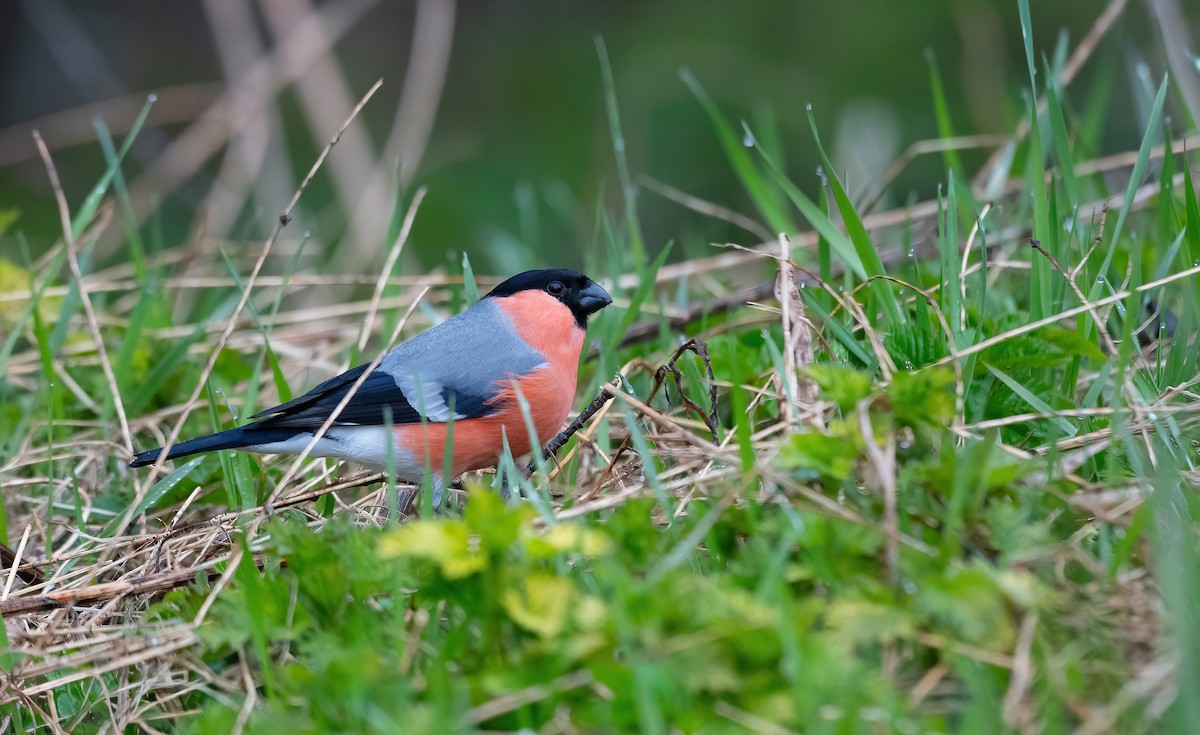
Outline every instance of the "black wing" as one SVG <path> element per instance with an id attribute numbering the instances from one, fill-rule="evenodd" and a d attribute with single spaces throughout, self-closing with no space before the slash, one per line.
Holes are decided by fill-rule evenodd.
<path id="1" fill-rule="evenodd" d="M 424 418 L 408 399 L 391 374 L 377 368 L 366 379 L 338 415 L 334 425 L 385 425 L 389 420 L 386 409 L 390 409 L 390 423 L 395 424 L 418 423 Z M 263 428 L 282 428 L 315 429 L 323 425 L 369 365 L 361 365 L 322 383 L 303 395 L 285 403 L 258 413 L 250 418 L 262 418 L 254 425 Z M 495 408 L 485 403 L 486 398 L 458 391 L 451 387 L 443 387 L 442 396 L 448 406 L 453 406 L 457 416 L 469 418 L 486 416 L 494 412 Z"/>
<path id="2" fill-rule="evenodd" d="M 256 424 L 263 427 L 316 429 L 321 426 L 370 365 L 361 365 L 322 383 L 305 394 L 283 404 L 256 414 L 251 418 L 263 418 Z M 408 400 L 391 375 L 377 368 L 362 384 L 337 417 L 335 424 L 382 425 L 387 422 L 385 408 L 391 409 L 391 423 L 398 424 L 420 422 L 422 417 Z"/>

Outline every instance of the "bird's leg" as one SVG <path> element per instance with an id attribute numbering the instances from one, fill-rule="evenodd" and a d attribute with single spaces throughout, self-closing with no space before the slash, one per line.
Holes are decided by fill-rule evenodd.
<path id="1" fill-rule="evenodd" d="M 402 518 L 409 515 L 414 509 L 416 505 L 415 502 L 420 492 L 419 488 L 401 490 L 398 492 L 396 505 L 398 516 Z"/>
<path id="2" fill-rule="evenodd" d="M 436 513 L 441 509 L 446 487 L 446 483 L 441 473 L 434 472 L 429 474 L 429 482 L 432 493 L 432 507 Z"/>

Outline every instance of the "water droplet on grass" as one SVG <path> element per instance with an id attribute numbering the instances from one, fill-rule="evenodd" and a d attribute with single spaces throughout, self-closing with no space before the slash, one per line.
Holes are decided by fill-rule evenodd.
<path id="1" fill-rule="evenodd" d="M 755 137 L 745 121 L 741 121 L 744 134 L 742 143 L 744 147 L 754 147 L 756 143 Z"/>

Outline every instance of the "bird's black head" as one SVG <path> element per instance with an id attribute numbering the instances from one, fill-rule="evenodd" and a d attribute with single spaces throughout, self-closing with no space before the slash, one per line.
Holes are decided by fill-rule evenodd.
<path id="1" fill-rule="evenodd" d="M 544 292 L 566 305 L 571 311 L 578 325 L 582 328 L 586 328 L 588 316 L 595 313 L 612 303 L 612 298 L 603 288 L 583 274 L 570 269 L 548 269 L 527 271 L 511 277 L 494 288 L 486 297 L 504 297 L 531 290 Z"/>

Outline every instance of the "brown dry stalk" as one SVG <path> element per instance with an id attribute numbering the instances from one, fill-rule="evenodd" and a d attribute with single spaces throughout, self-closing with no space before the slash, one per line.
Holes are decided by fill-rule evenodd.
<path id="1" fill-rule="evenodd" d="M 1003 701 L 1003 717 L 1005 724 L 1024 732 L 1030 731 L 1029 727 L 1032 723 L 1035 709 L 1025 701 L 1035 673 L 1035 666 L 1032 656 L 1033 639 L 1038 623 L 1038 615 L 1036 611 L 1026 613 L 1022 619 L 1017 643 L 1013 658 L 1013 668 L 1009 686 Z"/>
<path id="2" fill-rule="evenodd" d="M 190 627 L 182 626 L 174 630 L 161 632 L 157 635 L 120 640 L 109 650 L 86 652 L 81 656 L 69 656 L 63 661 L 43 670 L 35 669 L 33 674 L 17 672 L 12 676 L 23 676 L 42 675 L 84 663 L 89 663 L 113 655 L 105 663 L 80 670 L 25 688 L 15 686 L 7 674 L 0 673 L 0 677 L 7 679 L 5 690 L 6 694 L 0 694 L 0 705 L 21 701 L 26 704 L 30 704 L 29 698 L 87 678 L 98 677 L 102 674 L 150 661 L 195 644 L 199 639 Z"/>
<path id="3" fill-rule="evenodd" d="M 531 686 L 519 691 L 506 694 L 467 710 L 462 717 L 467 724 L 474 725 L 494 718 L 545 698 L 553 694 L 589 685 L 594 680 L 590 670 L 582 669 L 559 677 L 549 682 Z"/>
<path id="4" fill-rule="evenodd" d="M 13 597 L 0 603 L 0 613 L 7 616 L 38 612 L 82 604 L 103 603 L 120 596 L 135 594 L 151 594 L 185 586 L 202 574 L 212 577 L 211 567 L 221 560 L 217 559 L 189 568 L 78 588 L 61 589 L 50 592 Z M 223 513 L 200 522 L 192 523 L 157 534 L 128 538 L 119 545 L 129 549 L 137 548 L 144 550 L 158 547 L 164 541 L 206 529 L 222 534 L 224 525 L 248 516 L 263 516 L 268 511 L 263 507 Z M 331 493 L 381 482 L 385 477 L 379 473 L 370 473 L 353 477 L 334 484 L 320 486 L 279 501 L 275 506 L 276 511 L 288 507 L 293 507 Z M 79 556 L 94 554 L 95 549 L 74 555 L 47 560 L 23 562 L 19 569 L 31 569 L 35 566 L 61 564 Z"/>
<path id="5" fill-rule="evenodd" d="M 884 524 L 887 531 L 886 542 L 885 563 L 890 583 L 895 587 L 899 584 L 899 540 L 900 535 L 897 496 L 896 429 L 892 427 L 888 428 L 884 446 L 880 447 L 875 441 L 874 428 L 871 422 L 869 406 L 872 399 L 868 398 L 859 403 L 857 411 L 866 452 L 874 467 L 876 477 L 881 487 L 885 506 Z"/>
<path id="6" fill-rule="evenodd" d="M 545 446 L 543 450 L 543 460 L 551 460 L 564 445 L 598 412 L 612 399 L 614 394 L 602 388 L 599 393 L 572 422 L 549 442 Z M 623 379 L 621 373 L 617 373 L 613 380 L 608 384 L 615 389 L 620 387 Z M 532 461 L 526 466 L 526 474 L 530 474 L 535 471 L 536 462 Z"/>
<path id="7" fill-rule="evenodd" d="M 83 274 L 79 263 L 77 249 L 69 209 L 56 167 L 39 132 L 35 129 L 32 134 L 37 148 L 45 166 L 50 180 L 59 215 L 71 273 L 79 288 L 79 295 L 96 347 L 105 379 L 110 390 L 126 448 L 132 453 L 132 436 L 111 363 L 101 335 L 96 313 L 87 290 L 83 285 Z M 106 224 L 111 215 L 111 209 L 106 209 L 102 215 L 102 222 Z"/>
<path id="8" fill-rule="evenodd" d="M 291 213 L 302 195 L 333 148 L 362 109 L 383 83 L 379 79 L 360 100 L 342 125 L 319 155 L 284 209 L 271 235 L 264 244 L 250 274 L 247 278 L 240 298 L 228 320 L 225 328 L 203 369 L 192 393 L 184 404 L 184 408 L 172 429 L 153 468 L 147 476 L 144 486 L 148 488 L 166 460 L 172 445 L 176 442 L 184 424 L 196 403 L 219 357 L 251 295 L 256 280 L 273 246 L 291 219 Z M 131 511 L 122 519 L 117 535 L 121 533 L 132 518 Z M 142 491 L 131 505 L 130 511 L 140 502 Z"/>
<path id="9" fill-rule="evenodd" d="M 798 372 L 815 361 L 811 332 L 803 301 L 796 283 L 796 273 L 791 264 L 789 243 L 786 236 L 780 236 L 781 257 L 778 262 L 778 269 L 775 287 L 775 296 L 779 302 L 784 342 L 783 353 L 785 369 L 784 384 L 786 388 L 785 400 L 790 421 L 795 422 L 795 403 L 810 407 L 817 399 L 817 386 L 811 379 L 799 377 Z"/>
<path id="10" fill-rule="evenodd" d="M 160 593 L 188 584 L 203 575 L 209 578 L 217 574 L 208 568 L 194 568 L 174 571 L 156 575 L 103 583 L 81 588 L 58 590 L 0 601 L 0 614 L 7 617 L 68 607 L 89 605 L 106 602 L 121 596 Z"/>
<path id="11" fill-rule="evenodd" d="M 645 417 L 652 417 L 671 426 L 675 424 L 648 407 L 663 385 L 668 372 L 675 376 L 678 390 L 685 405 L 703 418 L 712 435 L 713 445 L 720 447 L 717 422 L 717 387 L 706 342 L 691 338 L 678 348 L 669 360 L 656 370 L 653 385 L 644 403 L 620 391 L 619 385 L 606 384 L 601 390 L 614 397 L 619 396 Z M 682 389 L 681 375 L 676 364 L 685 352 L 690 351 L 699 356 L 705 365 L 710 383 L 710 410 L 707 414 L 694 402 L 687 398 Z M 590 499 L 599 493 L 600 489 L 612 476 L 618 461 L 631 444 L 631 436 L 626 433 L 592 490 L 583 497 Z M 683 431 L 684 437 L 692 437 L 691 433 Z"/>

